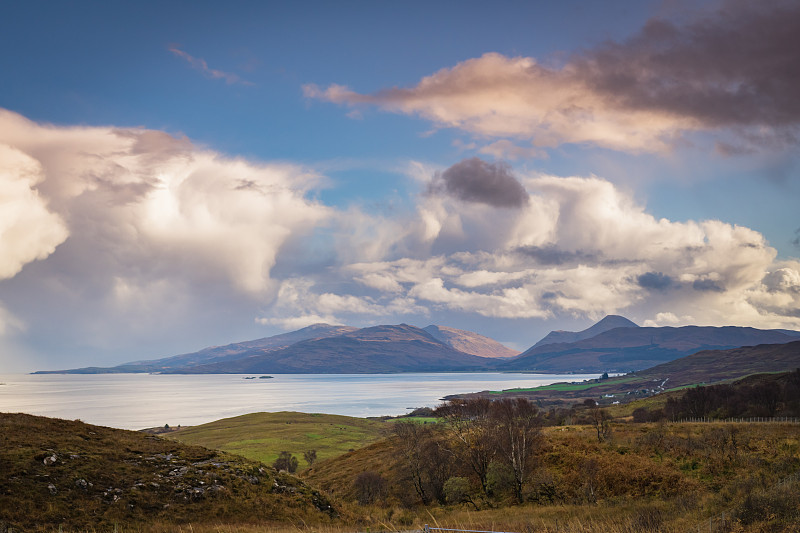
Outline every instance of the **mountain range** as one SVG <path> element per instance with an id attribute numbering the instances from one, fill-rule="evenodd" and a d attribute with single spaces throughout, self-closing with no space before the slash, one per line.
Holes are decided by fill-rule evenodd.
<path id="1" fill-rule="evenodd" d="M 60 371 L 42 371 L 38 373 L 112 373 L 135 372 L 186 373 L 367 373 L 465 371 L 530 371 L 548 373 L 576 373 L 625 372 L 645 369 L 704 350 L 732 348 L 762 344 L 780 344 L 800 339 L 800 332 L 785 330 L 764 330 L 742 327 L 640 327 L 622 316 L 610 315 L 585 330 L 577 332 L 553 331 L 526 351 L 520 354 L 492 339 L 476 333 L 443 326 L 431 325 L 421 328 L 405 324 L 376 326 L 363 328 L 317 324 L 291 332 L 255 340 L 205 348 L 199 351 L 160 359 L 137 361 L 109 368 L 93 367 Z"/>

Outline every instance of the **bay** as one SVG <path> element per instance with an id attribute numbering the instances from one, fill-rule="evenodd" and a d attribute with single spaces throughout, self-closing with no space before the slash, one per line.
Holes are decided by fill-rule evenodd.
<path id="1" fill-rule="evenodd" d="M 579 381 L 596 378 L 598 374 L 574 375 L 511 373 L 405 373 L 401 374 L 276 374 L 270 379 L 262 379 L 258 376 L 206 374 L 198 375 L 124 374 L 68 375 L 55 374 L 35 375 L 24 374 L 0 375 L 0 412 L 18 412 L 67 419 L 79 419 L 88 423 L 125 429 L 138 429 L 161 426 L 194 425 L 254 412 L 294 411 L 335 414 L 361 417 L 406 414 L 410 408 L 437 406 L 446 395 L 479 391 L 534 387 L 564 381 Z"/>

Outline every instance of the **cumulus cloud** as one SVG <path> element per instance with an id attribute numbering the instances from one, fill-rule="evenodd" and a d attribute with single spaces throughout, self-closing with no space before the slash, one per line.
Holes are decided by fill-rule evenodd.
<path id="1" fill-rule="evenodd" d="M 522 207 L 528 202 L 528 195 L 521 183 L 514 177 L 508 164 L 503 162 L 490 163 L 475 157 L 458 162 L 435 176 L 429 187 L 429 194 L 447 194 L 464 201 L 486 204 L 495 207 Z"/>
<path id="2" fill-rule="evenodd" d="M 0 267 L 6 280 L 0 299 L 26 324 L 50 316 L 53 329 L 69 336 L 103 339 L 108 343 L 119 342 L 120 337 L 133 334 L 166 335 L 179 324 L 190 329 L 200 313 L 208 320 L 215 306 L 230 306 L 227 313 L 249 312 L 251 323 L 260 301 L 270 301 L 278 287 L 270 274 L 285 244 L 305 237 L 332 218 L 332 210 L 308 198 L 306 193 L 321 180 L 315 172 L 295 164 L 261 163 L 228 157 L 162 132 L 130 128 L 94 127 L 63 127 L 38 124 L 9 111 L 0 111 L 0 190 L 3 198 L 0 213 Z M 75 326 L 84 319 L 92 335 Z M 35 340 L 44 343 L 45 334 Z"/>
<path id="3" fill-rule="evenodd" d="M 54 252 L 56 247 L 67 238 L 68 231 L 62 218 L 49 210 L 47 203 L 40 195 L 36 188 L 44 179 L 42 168 L 37 161 L 19 150 L 0 142 L 0 251 L 0 279 L 14 277 L 28 262 L 45 258 Z"/>
<path id="4" fill-rule="evenodd" d="M 474 204 L 466 211 L 460 200 L 434 195 L 421 195 L 415 213 L 395 231 L 381 235 L 379 259 L 345 263 L 323 275 L 327 293 L 359 295 L 358 305 L 369 313 L 381 313 L 374 307 L 402 300 L 435 313 L 475 314 L 491 318 L 522 319 L 579 316 L 599 318 L 608 313 L 625 313 L 671 325 L 673 314 L 682 323 L 759 325 L 763 327 L 798 327 L 793 298 L 787 298 L 794 284 L 790 266 L 774 269 L 776 252 L 755 230 L 714 220 L 678 222 L 652 216 L 628 194 L 600 177 L 559 177 L 529 173 L 521 179 L 529 199 L 523 207 L 502 211 L 484 204 Z M 337 317 L 356 308 L 340 311 L 321 302 L 311 285 L 295 307 L 298 317 L 308 313 L 304 302 L 311 302 L 311 308 L 325 308 Z M 430 169 L 429 182 L 440 178 Z M 359 257 L 352 250 L 347 257 Z"/>
<path id="5" fill-rule="evenodd" d="M 655 17 L 627 41 L 606 43 L 572 55 L 563 65 L 547 65 L 529 57 L 509 57 L 491 52 L 428 75 L 414 87 L 385 89 L 372 94 L 361 94 L 336 83 L 324 88 L 313 85 L 304 86 L 305 96 L 351 106 L 374 105 L 391 112 L 417 115 L 434 122 L 439 127 L 453 127 L 481 136 L 525 139 L 531 141 L 534 149 L 569 143 L 585 143 L 624 151 L 664 151 L 686 132 L 726 129 L 739 136 L 736 144 L 723 140 L 718 144 L 727 153 L 749 151 L 756 147 L 796 143 L 795 133 L 800 120 L 800 105 L 796 97 L 800 89 L 800 5 L 793 1 L 751 2 L 729 0 L 709 12 L 699 11 L 693 19 L 679 23 Z M 522 153 L 506 139 L 502 144 L 493 143 L 483 148 L 487 153 L 500 151 L 506 156 Z"/>
<path id="6" fill-rule="evenodd" d="M 120 354 L 120 345 L 136 346 L 137 356 L 122 351 L 123 360 L 151 358 L 187 351 L 186 338 L 192 338 L 195 348 L 258 336 L 262 326 L 292 329 L 317 322 L 364 324 L 405 321 L 448 322 L 451 316 L 523 320 L 569 317 L 599 318 L 608 313 L 623 313 L 641 321 L 800 328 L 800 262 L 775 260 L 777 254 L 758 231 L 717 220 L 675 221 L 655 217 L 630 194 L 601 177 L 562 177 L 533 173 L 512 174 L 507 167 L 469 159 L 441 172 L 421 164 L 410 167 L 420 191 L 407 210 L 378 215 L 353 207 L 339 211 L 311 199 L 322 178 L 302 165 L 263 163 L 228 157 L 164 132 L 133 128 L 68 127 L 39 124 L 4 110 L 0 116 L 0 190 L 26 211 L 0 209 L 3 278 L 0 282 L 0 319 L 6 335 L 43 353 L 71 346 L 73 351 Z M 13 235 L 23 227 L 25 240 Z M 207 336 L 216 330 L 223 338 Z"/>

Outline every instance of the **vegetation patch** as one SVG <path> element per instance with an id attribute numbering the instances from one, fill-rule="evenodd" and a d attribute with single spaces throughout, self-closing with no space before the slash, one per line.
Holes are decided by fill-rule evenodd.
<path id="1" fill-rule="evenodd" d="M 134 528 L 138 524 L 183 524 L 191 522 L 218 522 L 246 524 L 302 521 L 328 524 L 338 514 L 328 498 L 293 476 L 243 458 L 142 433 L 89 425 L 78 421 L 70 421 L 19 414 L 0 414 L 0 531 L 111 530 L 120 523 Z"/>
<path id="2" fill-rule="evenodd" d="M 283 450 L 300 458 L 300 470 L 309 466 L 303 459 L 303 453 L 314 449 L 317 460 L 328 459 L 365 446 L 379 439 L 384 433 L 387 424 L 382 421 L 336 415 L 289 412 L 255 413 L 220 420 L 206 424 L 186 428 L 170 433 L 169 437 L 182 442 L 225 451 L 268 464 L 272 464 Z"/>

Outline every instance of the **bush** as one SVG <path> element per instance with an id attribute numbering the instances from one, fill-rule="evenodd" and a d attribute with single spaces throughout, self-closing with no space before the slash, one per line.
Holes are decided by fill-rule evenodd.
<path id="1" fill-rule="evenodd" d="M 278 457 L 272 465 L 278 470 L 284 470 L 290 473 L 296 473 L 299 463 L 297 458 L 293 456 L 290 452 L 286 451 L 281 451 Z"/>
<path id="2" fill-rule="evenodd" d="M 373 471 L 367 471 L 359 473 L 354 482 L 354 487 L 357 499 L 360 504 L 365 505 L 373 503 L 380 500 L 384 500 L 386 495 L 386 483 L 383 477 L 379 474 Z"/>
<path id="3" fill-rule="evenodd" d="M 447 480 L 444 485 L 444 491 L 445 497 L 448 503 L 455 504 L 461 503 L 469 501 L 470 488 L 468 480 L 464 477 L 454 476 Z"/>

